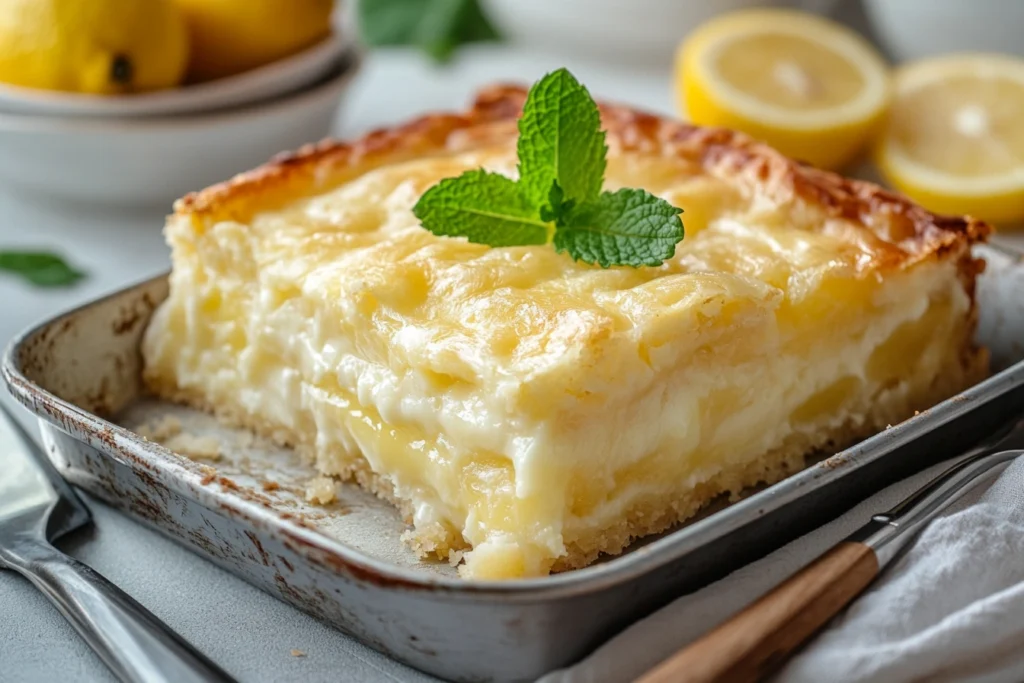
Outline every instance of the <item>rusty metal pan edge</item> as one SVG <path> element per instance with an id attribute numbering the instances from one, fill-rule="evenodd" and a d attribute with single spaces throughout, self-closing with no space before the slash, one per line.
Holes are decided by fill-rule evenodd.
<path id="1" fill-rule="evenodd" d="M 363 577 L 375 583 L 383 581 L 399 590 L 445 592 L 450 598 L 470 600 L 494 598 L 526 602 L 543 601 L 589 593 L 636 579 L 742 527 L 752 519 L 760 517 L 881 458 L 916 439 L 996 399 L 1024 383 L 1024 360 L 934 407 L 709 516 L 665 535 L 640 549 L 583 569 L 543 577 L 501 581 L 469 581 L 433 575 L 381 562 L 317 532 L 289 522 L 254 503 L 204 485 L 198 472 L 182 462 L 188 460 L 130 431 L 59 398 L 26 378 L 18 362 L 25 341 L 81 311 L 168 277 L 166 273 L 133 284 L 54 316 L 25 330 L 8 343 L 0 363 L 0 374 L 14 397 L 38 417 L 67 432 L 57 415 L 76 425 L 92 446 L 109 452 L 110 447 L 133 456 L 122 463 L 138 472 L 158 473 L 171 490 L 195 500 L 207 509 L 229 511 L 252 524 L 272 529 L 297 542 L 310 562 L 325 564 L 316 554 L 332 556 L 338 561 L 326 563 L 333 569 L 357 580 Z"/>

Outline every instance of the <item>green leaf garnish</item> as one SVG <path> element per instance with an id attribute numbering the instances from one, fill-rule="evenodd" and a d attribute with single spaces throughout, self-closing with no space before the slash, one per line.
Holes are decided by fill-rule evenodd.
<path id="1" fill-rule="evenodd" d="M 496 40 L 500 37 L 480 7 L 477 0 L 360 0 L 357 7 L 359 28 L 365 42 L 371 46 L 410 45 L 418 47 L 440 63 L 449 59 L 456 47 L 465 43 Z"/>
<path id="2" fill-rule="evenodd" d="M 548 243 L 549 237 L 549 226 L 537 217 L 537 212 L 523 197 L 516 182 L 502 175 L 481 170 L 471 170 L 456 178 L 446 178 L 427 190 L 412 210 L 423 224 L 435 226 L 434 234 L 445 236 L 463 236 L 473 242 L 497 246 L 536 245 Z"/>
<path id="3" fill-rule="evenodd" d="M 569 211 L 559 224 L 554 236 L 554 246 L 558 252 L 567 252 L 576 259 L 606 267 L 617 264 L 656 266 L 674 255 L 675 247 L 682 235 L 681 225 L 678 215 L 681 210 L 641 189 L 626 188 L 613 192 L 604 192 L 594 201 L 584 203 L 574 210 Z"/>
<path id="4" fill-rule="evenodd" d="M 601 192 L 607 151 L 597 106 L 583 86 L 564 68 L 545 76 L 530 89 L 519 123 L 518 155 L 520 177 L 518 181 L 478 169 L 445 179 L 427 190 L 412 209 L 424 228 L 439 236 L 462 236 L 473 242 L 497 247 L 553 243 L 555 249 L 577 260 L 602 266 L 656 266 L 672 256 L 685 231 L 679 216 L 682 210 L 644 190 L 627 188 L 612 192 Z"/>
<path id="5" fill-rule="evenodd" d="M 0 251 L 0 271 L 6 271 L 20 276 L 34 285 L 47 287 L 70 286 L 85 276 L 83 273 L 73 268 L 57 255 L 48 252 L 28 251 L 10 251 Z"/>
<path id="6" fill-rule="evenodd" d="M 534 84 L 528 95 L 518 124 L 519 134 L 517 145 L 519 175 L 524 194 L 537 204 L 547 200 L 554 181 L 558 183 L 566 198 L 579 202 L 595 199 L 600 192 L 606 165 L 605 135 L 600 126 L 600 116 L 597 106 L 585 88 L 565 69 L 559 69 Z"/>

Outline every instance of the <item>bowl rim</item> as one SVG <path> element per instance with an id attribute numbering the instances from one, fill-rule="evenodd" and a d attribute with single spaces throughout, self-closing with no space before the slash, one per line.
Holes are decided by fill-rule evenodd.
<path id="1" fill-rule="evenodd" d="M 87 108 L 83 110 L 71 109 L 65 111 L 9 112 L 0 111 L 2 115 L 71 117 L 101 117 L 124 116 L 155 118 L 176 114 L 147 113 L 150 108 L 185 103 L 218 93 L 253 87 L 258 83 L 295 69 L 305 62 L 309 62 L 308 71 L 318 63 L 318 59 L 333 55 L 336 61 L 353 48 L 353 39 L 333 29 L 327 36 L 295 53 L 261 66 L 230 76 L 193 84 L 183 84 L 177 87 L 123 95 L 102 95 L 50 90 L 0 83 L 0 97 L 25 104 L 52 108 L 66 106 Z M 208 111 L 225 110 L 238 107 L 243 104 L 225 105 L 212 104 Z M 201 114 L 204 110 L 186 111 L 177 115 Z M 300 87 L 286 92 L 295 92 L 310 84 L 302 83 Z M 284 90 L 270 96 L 287 94 Z"/>
<path id="2" fill-rule="evenodd" d="M 323 78 L 298 90 L 236 106 L 208 111 L 173 115 L 136 117 L 100 116 L 84 117 L 0 112 L 0 129 L 9 132 L 29 132 L 46 133 L 76 131 L 81 132 L 132 132 L 163 131 L 184 128 L 202 127 L 258 117 L 299 106 L 326 96 L 331 96 L 348 85 L 359 70 L 362 62 L 362 53 L 356 46 L 350 45 L 338 58 L 328 74 Z"/>

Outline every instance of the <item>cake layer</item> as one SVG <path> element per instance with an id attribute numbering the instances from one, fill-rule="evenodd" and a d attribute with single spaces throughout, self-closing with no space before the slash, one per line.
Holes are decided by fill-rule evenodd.
<path id="1" fill-rule="evenodd" d="M 658 268 L 601 268 L 576 262 L 546 246 L 491 248 L 433 235 L 420 227 L 410 207 L 436 181 L 476 167 L 515 176 L 514 119 L 522 92 L 486 95 L 468 117 L 436 117 L 347 146 L 324 146 L 182 201 L 167 225 L 174 266 L 170 298 L 158 312 L 145 339 L 146 380 L 157 393 L 202 405 L 300 448 L 325 474 L 353 477 L 399 504 L 415 527 L 409 538 L 421 551 L 464 561 L 463 574 L 480 578 L 506 578 L 586 565 L 601 552 L 618 552 L 636 535 L 652 533 L 691 515 L 712 497 L 786 476 L 814 449 L 846 444 L 930 405 L 983 375 L 984 355 L 972 346 L 974 264 L 967 249 L 987 228 L 971 220 L 940 219 L 868 185 L 803 168 L 733 133 L 693 129 L 614 108 L 603 109 L 611 149 L 605 188 L 641 187 L 683 208 L 687 234 L 673 258 Z"/>

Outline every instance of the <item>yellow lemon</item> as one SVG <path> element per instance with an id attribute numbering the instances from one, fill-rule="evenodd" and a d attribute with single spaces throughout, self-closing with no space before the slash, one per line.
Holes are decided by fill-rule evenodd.
<path id="1" fill-rule="evenodd" d="M 187 62 L 187 35 L 181 14 L 171 0 L 0 0 L 0 81 L 24 87 L 98 94 L 127 93 L 173 87 L 182 80 Z"/>
<path id="2" fill-rule="evenodd" d="M 897 70 L 895 77 L 895 96 L 886 129 L 876 149 L 876 162 L 890 184 L 936 213 L 969 214 L 997 223 L 1024 221 L 1024 60 L 994 55 L 953 55 L 919 61 Z"/>
<path id="3" fill-rule="evenodd" d="M 791 10 L 748 10 L 723 15 L 698 27 L 680 47 L 676 61 L 676 85 L 680 106 L 694 123 L 738 129 L 769 143 L 787 155 L 827 168 L 841 167 L 861 152 L 877 129 L 890 99 L 890 81 L 885 61 L 861 36 L 833 22 L 819 17 Z"/>
<path id="4" fill-rule="evenodd" d="M 326 37 L 331 32 L 331 14 L 334 0 L 175 0 L 184 13 L 190 34 L 192 53 L 188 71 L 189 79 L 199 81 L 214 79 L 235 74 L 269 63 L 294 53 Z"/>

